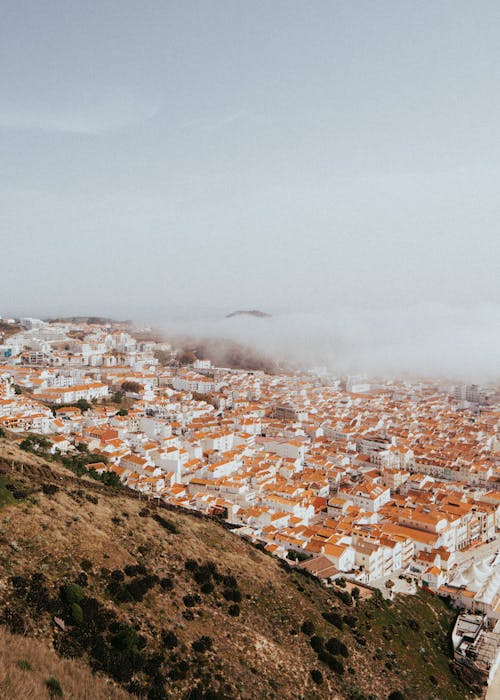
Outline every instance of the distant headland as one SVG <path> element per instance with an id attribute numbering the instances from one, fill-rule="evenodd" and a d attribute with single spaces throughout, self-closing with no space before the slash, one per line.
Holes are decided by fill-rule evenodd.
<path id="1" fill-rule="evenodd" d="M 251 316 L 259 318 L 271 317 L 271 314 L 258 310 L 237 310 L 226 315 L 226 318 L 231 318 L 239 316 Z"/>

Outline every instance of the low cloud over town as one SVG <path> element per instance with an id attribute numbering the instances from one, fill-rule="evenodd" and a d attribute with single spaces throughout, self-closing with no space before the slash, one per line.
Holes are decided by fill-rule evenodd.
<path id="1" fill-rule="evenodd" d="M 321 312 L 278 313 L 263 317 L 245 314 L 228 318 L 223 314 L 187 321 L 168 321 L 161 324 L 167 333 L 197 341 L 205 339 L 235 341 L 277 362 L 295 362 L 306 368 L 324 366 L 328 371 L 341 373 L 362 372 L 372 375 L 394 376 L 399 375 L 445 377 L 460 377 L 472 380 L 495 380 L 500 376 L 500 361 L 498 355 L 500 340 L 500 309 L 498 303 L 469 306 L 453 306 L 441 304 L 418 304 L 404 307 L 342 307 Z"/>

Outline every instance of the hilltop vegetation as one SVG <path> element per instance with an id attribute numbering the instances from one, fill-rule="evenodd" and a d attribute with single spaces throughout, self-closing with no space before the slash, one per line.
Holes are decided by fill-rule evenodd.
<path id="1" fill-rule="evenodd" d="M 230 313 L 226 315 L 226 318 L 231 318 L 241 316 L 249 316 L 259 318 L 267 318 L 272 316 L 269 314 L 260 310 L 238 310 Z"/>
<path id="2" fill-rule="evenodd" d="M 131 695 L 153 699 L 166 698 L 319 698 L 384 699 L 390 697 L 460 700 L 471 696 L 467 687 L 451 673 L 448 652 L 448 632 L 453 616 L 442 601 L 426 593 L 400 600 L 390 606 L 377 595 L 355 606 L 342 588 L 334 593 L 230 533 L 218 522 L 146 502 L 133 493 L 72 475 L 63 466 L 22 451 L 0 439 L 0 554 L 0 622 L 5 634 L 23 635 L 34 645 L 52 646 L 62 659 L 82 658 L 98 677 L 84 682 L 111 683 Z M 40 688 L 40 679 L 54 675 L 66 697 L 91 697 L 65 684 L 62 670 L 48 666 L 28 695 L 45 698 L 47 687 Z M 27 651 L 20 655 L 35 668 L 34 660 Z M 5 683 L 0 677 L 0 696 L 7 697 Z M 10 654 L 7 671 L 18 661 Z"/>

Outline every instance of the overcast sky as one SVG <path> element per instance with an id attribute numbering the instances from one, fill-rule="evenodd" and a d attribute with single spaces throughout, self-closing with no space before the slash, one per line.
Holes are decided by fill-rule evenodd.
<path id="1" fill-rule="evenodd" d="M 0 27 L 0 266 L 0 313 L 98 313 L 151 318 L 197 310 L 252 308 L 289 312 L 346 307 L 359 308 L 435 304 L 474 308 L 497 309 L 500 259 L 500 3 L 496 1 L 299 1 L 211 0 L 82 2 L 3 0 Z"/>

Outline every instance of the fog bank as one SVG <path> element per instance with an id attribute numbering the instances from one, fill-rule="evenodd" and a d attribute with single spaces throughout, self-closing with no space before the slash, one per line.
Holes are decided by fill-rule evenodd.
<path id="1" fill-rule="evenodd" d="M 390 377 L 399 375 L 447 378 L 466 381 L 494 381 L 500 379 L 500 305 L 494 304 L 454 307 L 437 304 L 407 306 L 403 308 L 340 308 L 327 311 L 283 313 L 267 318 L 256 318 L 249 316 L 205 318 L 189 321 L 168 321 L 161 323 L 166 335 L 171 338 L 187 335 L 195 339 L 211 338 L 226 339 L 242 343 L 276 360 L 299 363 L 306 368 L 322 366 L 335 373 L 363 373 Z"/>

